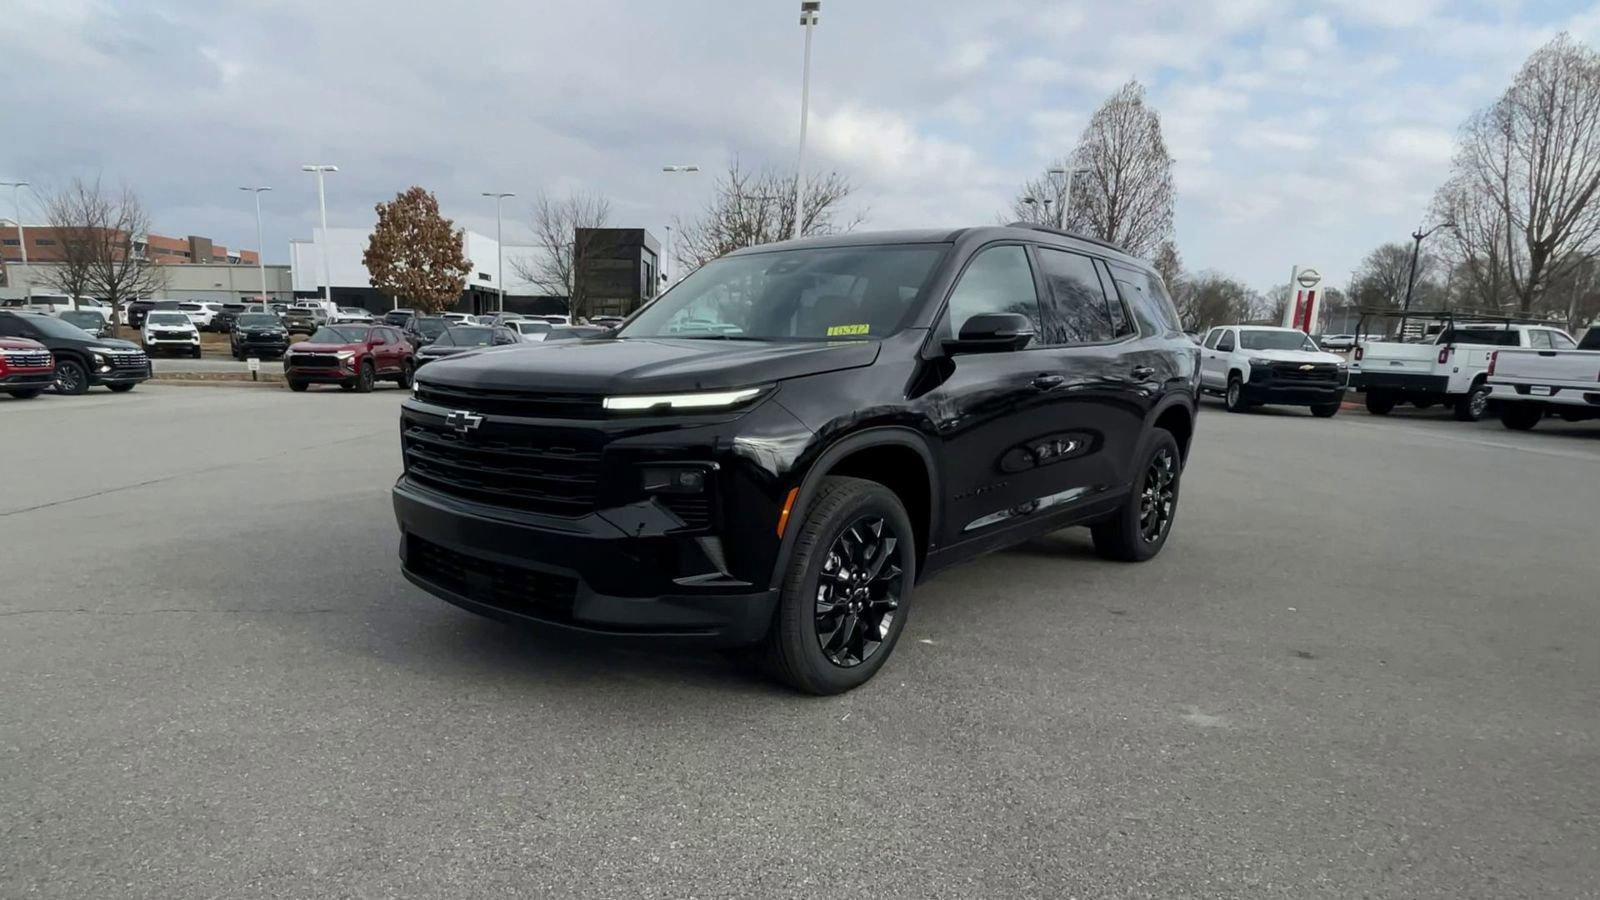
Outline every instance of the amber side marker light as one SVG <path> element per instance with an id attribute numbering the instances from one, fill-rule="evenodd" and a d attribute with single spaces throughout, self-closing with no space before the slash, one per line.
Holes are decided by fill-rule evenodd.
<path id="1" fill-rule="evenodd" d="M 798 488 L 791 488 L 787 495 L 778 520 L 776 531 L 778 537 L 782 539 L 794 504 L 798 493 Z"/>

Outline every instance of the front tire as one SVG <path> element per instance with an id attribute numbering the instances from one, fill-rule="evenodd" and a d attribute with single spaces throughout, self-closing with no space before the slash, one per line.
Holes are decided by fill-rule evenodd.
<path id="1" fill-rule="evenodd" d="M 368 393 L 372 391 L 375 379 L 375 371 L 373 366 L 370 362 L 366 362 L 361 365 L 353 385 L 353 390 L 359 393 Z"/>
<path id="2" fill-rule="evenodd" d="M 1454 403 L 1454 418 L 1459 421 L 1474 422 L 1481 420 L 1488 407 L 1490 388 L 1485 384 L 1479 383 L 1473 385 L 1468 394 L 1460 398 Z"/>
<path id="3" fill-rule="evenodd" d="M 1144 443 L 1144 452 L 1139 455 L 1139 475 L 1122 507 L 1110 518 L 1090 528 L 1097 553 L 1104 558 L 1118 561 L 1139 562 L 1153 558 L 1163 548 L 1175 517 L 1182 467 L 1182 459 L 1176 440 L 1170 432 L 1159 428 L 1152 430 Z"/>
<path id="4" fill-rule="evenodd" d="M 1317 417 L 1324 418 L 1331 418 L 1339 412 L 1341 404 L 1336 402 L 1334 403 L 1314 405 L 1310 407 L 1312 414 Z"/>
<path id="5" fill-rule="evenodd" d="M 413 361 L 407 360 L 402 363 L 400 374 L 397 380 L 398 387 L 404 390 L 408 390 L 412 388 L 414 373 Z"/>
<path id="6" fill-rule="evenodd" d="M 290 390 L 296 392 L 305 392 L 308 388 L 308 383 L 300 380 L 288 379 L 287 384 Z"/>
<path id="7" fill-rule="evenodd" d="M 1367 391 L 1365 398 L 1365 406 L 1370 414 L 1379 416 L 1388 415 L 1393 409 L 1396 404 L 1396 400 L 1393 395 L 1382 391 Z"/>
<path id="8" fill-rule="evenodd" d="M 1501 403 L 1499 417 L 1504 427 L 1511 430 L 1526 431 L 1533 429 L 1541 420 L 1544 414 L 1543 408 L 1536 404 L 1524 402 Z"/>
<path id="9" fill-rule="evenodd" d="M 116 384 L 108 385 L 109 390 L 115 393 L 125 393 L 133 390 L 136 384 L 128 383 L 124 383 L 122 384 Z"/>
<path id="10" fill-rule="evenodd" d="M 26 400 L 35 398 L 40 394 L 42 389 L 28 389 L 12 391 L 10 393 L 13 398 L 20 400 Z"/>
<path id="11" fill-rule="evenodd" d="M 87 392 L 89 385 L 88 375 L 82 364 L 70 359 L 62 359 L 57 362 L 55 386 L 56 393 L 71 395 L 81 395 Z"/>
<path id="12" fill-rule="evenodd" d="M 1242 380 L 1237 374 L 1229 377 L 1224 398 L 1226 408 L 1229 412 L 1240 413 L 1248 412 L 1252 405 L 1244 397 Z"/>
<path id="13" fill-rule="evenodd" d="M 837 694 L 864 684 L 882 667 L 902 633 L 916 575 L 915 536 L 908 516 L 897 495 L 878 482 L 846 477 L 826 477 L 801 522 L 782 585 L 777 613 L 766 640 L 766 661 L 773 676 L 796 690 L 817 695 Z"/>

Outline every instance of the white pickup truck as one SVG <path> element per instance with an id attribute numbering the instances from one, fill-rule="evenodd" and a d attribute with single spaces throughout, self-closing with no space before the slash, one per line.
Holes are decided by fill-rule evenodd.
<path id="1" fill-rule="evenodd" d="M 1547 414 L 1571 421 L 1600 418 L 1600 325 L 1590 328 L 1575 350 L 1563 342 L 1558 346 L 1498 350 L 1491 358 L 1488 378 L 1503 426 L 1515 430 L 1530 430 Z"/>
<path id="2" fill-rule="evenodd" d="M 1375 415 L 1387 415 L 1399 402 L 1409 402 L 1421 409 L 1438 404 L 1450 404 L 1458 421 L 1477 421 L 1486 413 L 1491 392 L 1488 376 L 1491 355 L 1498 349 L 1572 347 L 1577 345 L 1566 332 L 1550 326 L 1521 323 L 1456 322 L 1445 327 L 1428 343 L 1362 342 L 1355 347 L 1350 366 L 1350 387 L 1364 392 L 1367 410 Z"/>

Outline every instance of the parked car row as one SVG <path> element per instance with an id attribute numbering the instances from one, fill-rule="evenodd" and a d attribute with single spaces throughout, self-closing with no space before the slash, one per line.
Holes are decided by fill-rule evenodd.
<path id="1" fill-rule="evenodd" d="M 37 347 L 42 347 L 49 353 L 52 377 L 49 383 L 57 393 L 82 394 L 95 386 L 105 386 L 114 392 L 125 392 L 151 377 L 150 359 L 137 344 L 123 340 L 100 338 L 59 318 L 41 313 L 0 308 L 0 340 L 6 340 L 5 369 L 10 375 L 0 373 L 0 389 L 21 397 L 33 397 L 44 386 Z"/>

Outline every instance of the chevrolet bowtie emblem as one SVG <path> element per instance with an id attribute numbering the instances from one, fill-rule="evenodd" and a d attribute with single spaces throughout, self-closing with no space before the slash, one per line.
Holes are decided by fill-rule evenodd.
<path id="1" fill-rule="evenodd" d="M 478 428 L 483 423 L 483 416 L 464 410 L 456 410 L 449 413 L 445 418 L 445 424 L 458 433 L 463 434 Z"/>
<path id="2" fill-rule="evenodd" d="M 1314 368 L 1314 366 L 1310 364 L 1306 364 L 1299 367 L 1300 371 L 1312 371 Z"/>

